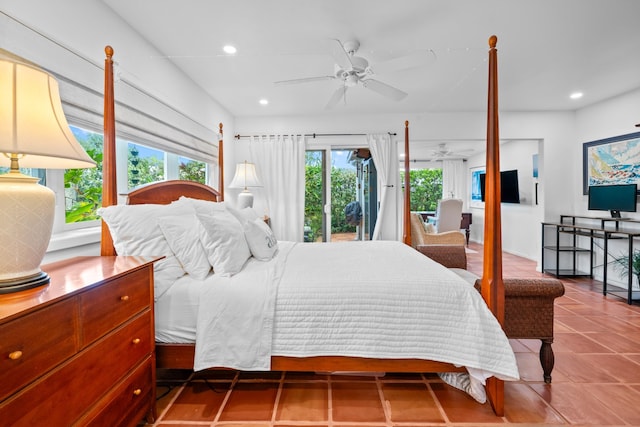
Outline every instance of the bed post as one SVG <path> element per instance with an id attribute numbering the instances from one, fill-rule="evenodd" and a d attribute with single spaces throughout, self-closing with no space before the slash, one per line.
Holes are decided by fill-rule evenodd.
<path id="1" fill-rule="evenodd" d="M 404 148 L 405 152 L 404 165 L 405 174 L 404 175 L 404 205 L 403 228 L 403 242 L 410 246 L 412 245 L 410 221 L 410 208 L 411 204 L 410 191 L 410 178 L 409 174 L 410 170 L 409 163 L 409 127 L 408 129 L 409 122 L 405 120 L 405 144 Z"/>
<path id="2" fill-rule="evenodd" d="M 502 274 L 501 217 L 499 135 L 498 110 L 497 61 L 497 52 L 496 48 L 497 38 L 494 34 L 489 39 L 489 47 L 488 105 L 487 112 L 486 172 L 486 181 L 485 188 L 486 194 L 484 232 L 484 257 L 482 283 L 482 295 L 488 306 L 500 323 L 504 324 L 504 286 Z M 504 382 L 494 377 L 487 379 L 487 395 L 496 415 L 500 416 L 504 415 Z"/>
<path id="3" fill-rule="evenodd" d="M 224 170 L 223 147 L 223 124 L 219 123 L 218 159 L 219 174 L 218 185 L 218 191 L 220 195 L 220 201 L 224 201 Z"/>
<path id="4" fill-rule="evenodd" d="M 112 46 L 106 46 L 105 49 L 106 56 L 105 60 L 104 103 L 104 119 L 103 160 L 103 180 L 102 207 L 117 205 L 117 198 L 115 146 L 115 123 L 114 100 L 113 62 L 112 58 L 114 52 Z M 113 245 L 113 241 L 107 225 L 102 220 L 101 237 L 101 256 L 111 256 L 115 255 L 115 249 Z"/>

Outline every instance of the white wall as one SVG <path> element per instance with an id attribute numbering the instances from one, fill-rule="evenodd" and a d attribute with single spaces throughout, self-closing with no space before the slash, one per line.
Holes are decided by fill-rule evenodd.
<path id="1" fill-rule="evenodd" d="M 486 113 L 459 113 L 391 115 L 252 117 L 234 117 L 168 62 L 160 59 L 159 53 L 99 0 L 60 0 L 53 2 L 46 0 L 0 0 L 0 13 L 16 19 L 16 24 L 35 30 L 44 38 L 84 57 L 101 67 L 104 62 L 104 45 L 114 46 L 116 60 L 125 78 L 215 132 L 220 121 L 225 125 L 225 181 L 229 183 L 233 175 L 236 158 L 232 136 L 236 134 L 277 133 L 360 133 L 395 132 L 398 143 L 403 144 L 405 119 L 410 121 L 410 139 L 484 139 L 486 134 Z M 523 215 L 516 209 L 509 209 L 503 233 L 504 250 L 539 260 L 540 248 L 539 223 L 543 220 L 554 221 L 562 214 L 586 214 L 586 198 L 582 194 L 582 143 L 636 131 L 634 124 L 640 122 L 640 90 L 575 112 L 503 112 L 500 116 L 500 139 L 539 140 L 539 207 Z M 41 44 L 25 41 L 8 25 L 0 27 L 2 46 L 49 69 L 71 76 L 80 72 L 59 59 Z M 78 80 L 102 92 L 102 77 L 77 75 Z M 472 237 L 482 241 L 482 226 L 474 220 Z M 514 221 L 519 227 L 511 227 L 511 213 Z M 533 236 L 529 230 L 537 230 Z"/>
<path id="2" fill-rule="evenodd" d="M 500 138 L 506 140 L 542 141 L 536 149 L 530 146 L 521 154 L 516 148 L 505 154 L 507 158 L 521 159 L 529 168 L 533 151 L 539 151 L 539 205 L 508 206 L 503 211 L 503 247 L 505 251 L 536 260 L 540 258 L 540 222 L 544 219 L 545 213 L 554 218 L 565 212 L 573 212 L 572 199 L 566 199 L 573 184 L 571 176 L 578 172 L 578 165 L 567 161 L 571 152 L 571 142 L 575 140 L 574 113 L 500 113 Z M 404 139 L 404 122 L 408 119 L 410 139 L 445 139 L 479 140 L 482 145 L 486 137 L 486 113 L 433 113 L 398 115 L 316 116 L 258 117 L 237 117 L 235 130 L 242 135 L 265 133 L 364 133 L 390 132 L 397 133 L 395 138 L 402 147 Z M 473 212 L 472 239 L 483 241 L 482 211 Z M 467 167 L 484 165 L 484 159 L 478 159 L 476 164 L 467 161 Z M 545 167 L 545 159 L 549 159 L 550 167 Z M 556 164 L 563 164 L 559 169 Z"/>
<path id="3" fill-rule="evenodd" d="M 542 207 L 540 203 L 535 204 L 535 184 L 538 180 L 533 178 L 533 155 L 538 153 L 543 141 L 533 140 L 508 140 L 500 145 L 500 171 L 518 170 L 518 175 L 520 198 L 520 204 L 501 203 L 502 235 L 502 244 L 506 251 L 530 259 L 537 259 L 538 245 L 534 244 L 539 238 L 541 226 L 531 226 L 541 222 L 542 214 Z M 471 239 L 482 243 L 484 234 L 484 207 L 481 205 L 477 207 L 472 206 L 468 209 L 472 214 L 473 221 Z M 469 168 L 486 167 L 486 157 L 482 154 L 469 159 L 467 163 Z M 469 173 L 466 179 L 470 182 L 472 174 Z"/>
<path id="4" fill-rule="evenodd" d="M 581 110 L 577 112 L 576 117 L 577 138 L 572 146 L 572 155 L 580 161 L 579 170 L 580 174 L 573 184 L 572 193 L 576 209 L 573 213 L 577 215 L 592 216 L 608 216 L 605 212 L 587 210 L 587 196 L 583 194 L 582 165 L 583 143 L 639 132 L 640 128 L 634 126 L 640 122 L 640 89 Z M 622 241 L 610 240 L 608 251 L 609 255 L 608 260 L 628 254 L 628 244 L 626 240 Z M 594 277 L 598 280 L 602 280 L 603 247 L 603 241 L 596 239 L 595 246 L 596 260 L 595 264 Z M 608 282 L 619 285 L 626 288 L 626 278 L 620 276 L 619 271 L 609 264 L 608 273 Z M 588 261 L 585 257 L 581 257 L 580 269 L 588 271 Z M 640 212 L 634 213 L 624 213 L 624 217 L 640 220 Z M 588 241 L 581 242 L 588 245 Z M 637 241 L 634 248 L 638 248 Z"/>
<path id="5" fill-rule="evenodd" d="M 576 121 L 577 137 L 572 146 L 572 156 L 580 160 L 580 176 L 574 184 L 572 191 L 576 208 L 575 213 L 582 215 L 600 216 L 598 214 L 587 210 L 587 196 L 583 194 L 582 170 L 583 144 L 589 142 L 632 133 L 640 132 L 640 128 L 634 126 L 640 122 L 640 90 L 638 90 L 580 110 L 576 114 Z M 636 213 L 625 213 L 625 217 L 640 219 L 640 212 Z"/>
<path id="6" fill-rule="evenodd" d="M 106 44 L 113 47 L 116 72 L 125 80 L 151 96 L 169 105 L 183 116 L 203 127 L 210 129 L 211 141 L 217 141 L 218 123 L 224 123 L 225 143 L 231 146 L 235 125 L 233 116 L 168 61 L 164 60 L 157 50 L 143 39 L 100 0 L 58 0 L 54 2 L 47 0 L 0 0 L 0 46 L 55 73 L 77 81 L 99 93 L 104 91 L 103 72 Z M 53 236 L 51 250 L 47 253 L 44 262 L 49 262 L 75 255 L 99 255 L 99 247 L 96 243 L 99 239 L 99 232 L 79 237 L 74 232 L 67 236 Z M 130 95 L 116 82 L 115 91 L 116 103 Z M 225 164 L 234 164 L 233 150 L 225 150 Z M 230 182 L 234 171 L 231 167 L 225 169 L 225 182 Z"/>

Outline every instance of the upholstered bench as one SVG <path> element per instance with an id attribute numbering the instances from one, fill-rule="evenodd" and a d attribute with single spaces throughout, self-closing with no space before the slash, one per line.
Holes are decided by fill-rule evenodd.
<path id="1" fill-rule="evenodd" d="M 505 315 L 503 328 L 507 337 L 511 339 L 541 339 L 541 346 L 539 354 L 545 383 L 551 383 L 551 375 L 554 365 L 554 355 L 551 344 L 553 343 L 554 305 L 555 298 L 564 295 L 564 286 L 560 280 L 552 278 L 503 278 L 505 293 Z M 481 291 L 481 280 L 467 270 L 451 269 Z"/>

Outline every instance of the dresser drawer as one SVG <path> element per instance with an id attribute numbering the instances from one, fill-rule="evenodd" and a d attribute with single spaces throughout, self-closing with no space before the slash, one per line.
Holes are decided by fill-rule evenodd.
<path id="1" fill-rule="evenodd" d="M 150 356 L 97 404 L 95 408 L 75 425 L 80 426 L 105 427 L 124 426 L 123 420 L 131 420 L 130 425 L 135 426 L 144 418 L 155 403 L 152 395 L 153 381 L 152 376 L 153 364 Z"/>
<path id="2" fill-rule="evenodd" d="M 138 270 L 113 280 L 100 287 L 92 289 L 80 295 L 80 314 L 83 327 L 82 334 L 82 347 L 86 346 L 129 318 L 149 306 L 151 298 L 150 277 L 149 270 L 150 266 L 144 269 Z"/>
<path id="3" fill-rule="evenodd" d="M 137 366 L 142 360 L 150 356 L 154 343 L 150 342 L 149 332 L 153 326 L 151 312 L 146 311 L 109 335 L 75 356 L 69 361 L 42 378 L 37 382 L 0 404 L 0 419 L 5 425 L 18 426 L 31 426 L 44 424 L 54 426 L 67 426 L 72 424 L 121 379 L 133 366 Z"/>
<path id="4" fill-rule="evenodd" d="M 15 391 L 28 384 L 44 372 L 50 369 L 76 353 L 78 347 L 77 338 L 77 306 L 75 298 L 71 298 L 41 309 L 17 319 L 3 324 L 0 328 L 0 402 Z"/>

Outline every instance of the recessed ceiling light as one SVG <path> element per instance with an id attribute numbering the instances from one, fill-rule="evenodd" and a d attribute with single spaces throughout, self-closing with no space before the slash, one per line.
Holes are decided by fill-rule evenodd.
<path id="1" fill-rule="evenodd" d="M 261 105 L 268 105 L 269 103 L 270 102 L 266 99 L 260 99 L 259 102 Z"/>
<path id="2" fill-rule="evenodd" d="M 570 95 L 570 98 L 576 100 L 574 99 L 579 99 L 583 97 L 583 93 L 581 92 L 575 92 Z"/>
<path id="3" fill-rule="evenodd" d="M 237 51 L 236 47 L 235 47 L 231 45 L 225 45 L 223 48 L 224 52 L 228 54 L 235 54 Z"/>

